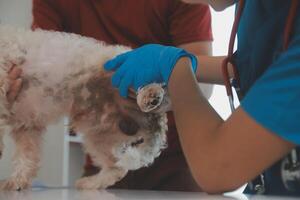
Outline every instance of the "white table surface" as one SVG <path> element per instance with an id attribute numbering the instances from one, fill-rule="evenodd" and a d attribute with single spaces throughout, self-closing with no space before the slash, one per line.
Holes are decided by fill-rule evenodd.
<path id="1" fill-rule="evenodd" d="M 157 200 L 195 200 L 199 200 L 203 199 L 214 200 L 229 200 L 233 199 L 242 200 L 256 200 L 260 199 L 265 200 L 298 199 L 300 198 L 275 197 L 257 196 L 253 196 L 247 197 L 243 194 L 239 194 L 232 196 L 213 195 L 209 195 L 202 193 L 178 192 L 173 192 L 145 191 L 124 190 L 90 191 L 79 191 L 74 189 L 66 188 L 35 188 L 25 191 L 18 192 L 4 191 L 0 191 L 0 200 Z"/>

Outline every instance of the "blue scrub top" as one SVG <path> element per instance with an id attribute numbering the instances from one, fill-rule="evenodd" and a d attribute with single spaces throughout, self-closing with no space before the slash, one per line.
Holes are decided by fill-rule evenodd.
<path id="1" fill-rule="evenodd" d="M 245 95 L 241 102 L 242 108 L 258 123 L 280 137 L 293 143 L 299 145 L 300 143 L 300 6 L 298 9 L 293 33 L 287 51 L 282 52 L 283 34 L 286 20 L 290 6 L 292 0 L 246 0 L 244 9 L 238 29 L 238 47 L 234 56 L 240 77 L 242 93 Z M 280 178 L 280 162 L 271 168 L 266 175 L 266 182 L 271 186 L 268 190 L 270 194 L 285 194 L 284 187 Z M 298 189 L 300 195 L 300 185 Z"/>

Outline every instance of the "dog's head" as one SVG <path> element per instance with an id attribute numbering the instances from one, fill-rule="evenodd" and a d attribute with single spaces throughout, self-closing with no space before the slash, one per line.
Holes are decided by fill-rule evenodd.
<path id="1" fill-rule="evenodd" d="M 73 116 L 72 120 L 76 129 L 86 133 L 92 134 L 95 140 L 99 140 L 99 144 L 111 147 L 112 153 L 116 159 L 118 166 L 129 169 L 136 169 L 151 164 L 155 158 L 159 155 L 162 149 L 166 147 L 166 142 L 167 120 L 165 112 L 143 112 L 137 103 L 136 99 L 125 99 L 121 97 L 116 89 L 111 86 L 110 76 L 106 77 L 102 76 L 91 80 L 77 91 L 77 96 L 74 103 Z"/>
<path id="2" fill-rule="evenodd" d="M 134 99 L 126 99 L 121 98 L 119 104 L 121 109 L 119 118 L 117 122 L 119 131 L 123 134 L 127 135 L 128 139 L 127 141 L 122 143 L 122 145 L 117 147 L 113 153 L 119 158 L 118 164 L 121 166 L 126 166 L 130 169 L 136 169 L 142 166 L 146 166 L 150 164 L 154 161 L 154 158 L 158 157 L 162 149 L 166 147 L 166 142 L 167 120 L 165 113 L 143 112 L 141 110 Z"/>

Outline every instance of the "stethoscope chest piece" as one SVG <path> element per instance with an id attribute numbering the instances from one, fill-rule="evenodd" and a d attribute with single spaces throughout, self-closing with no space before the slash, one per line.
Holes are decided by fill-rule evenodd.
<path id="1" fill-rule="evenodd" d="M 281 165 L 281 177 L 285 188 L 290 191 L 294 191 L 299 190 L 300 186 L 300 163 L 298 157 L 298 155 L 296 149 L 293 149 L 289 155 L 282 160 Z"/>

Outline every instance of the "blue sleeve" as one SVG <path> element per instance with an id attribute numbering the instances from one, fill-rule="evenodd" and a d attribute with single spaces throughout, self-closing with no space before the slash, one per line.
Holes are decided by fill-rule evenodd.
<path id="1" fill-rule="evenodd" d="M 244 98 L 241 103 L 242 108 L 257 122 L 275 134 L 276 134 L 286 140 L 298 145 L 300 145 L 300 34 L 298 34 L 291 42 L 287 51 L 283 52 L 255 83 Z"/>

